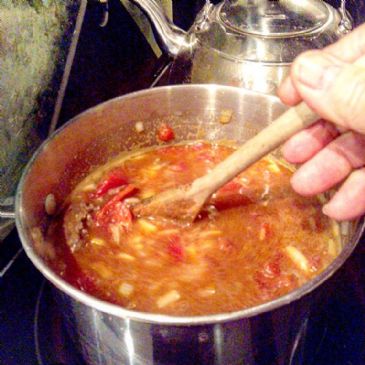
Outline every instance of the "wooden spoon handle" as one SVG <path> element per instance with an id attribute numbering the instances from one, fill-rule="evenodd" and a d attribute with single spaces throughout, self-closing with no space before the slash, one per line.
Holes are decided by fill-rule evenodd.
<path id="1" fill-rule="evenodd" d="M 273 150 L 297 132 L 311 125 L 319 119 L 319 116 L 309 108 L 306 104 L 302 102 L 296 106 L 289 109 L 256 135 L 245 143 L 227 158 L 216 166 L 210 173 L 194 181 L 189 192 L 193 196 L 197 194 L 203 194 L 206 199 L 222 186 L 248 167 Z"/>

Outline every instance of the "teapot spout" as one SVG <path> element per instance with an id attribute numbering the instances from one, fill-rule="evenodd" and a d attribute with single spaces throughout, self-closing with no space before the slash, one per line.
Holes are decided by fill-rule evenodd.
<path id="1" fill-rule="evenodd" d="M 192 49 L 195 43 L 195 36 L 186 32 L 173 24 L 166 15 L 163 9 L 157 0 L 132 0 L 132 2 L 138 6 L 147 15 L 153 26 L 157 37 L 157 41 L 162 49 L 171 56 L 175 57 L 180 53 Z"/>

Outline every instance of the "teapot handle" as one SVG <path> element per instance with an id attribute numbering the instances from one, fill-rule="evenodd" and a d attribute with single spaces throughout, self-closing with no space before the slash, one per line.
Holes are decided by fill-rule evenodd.
<path id="1" fill-rule="evenodd" d="M 341 17 L 341 20 L 339 24 L 339 29 L 340 33 L 345 34 L 346 34 L 352 30 L 353 28 L 353 23 L 351 18 L 347 10 L 346 9 L 346 0 L 341 0 L 341 4 L 339 8 L 338 9 L 339 12 Z"/>

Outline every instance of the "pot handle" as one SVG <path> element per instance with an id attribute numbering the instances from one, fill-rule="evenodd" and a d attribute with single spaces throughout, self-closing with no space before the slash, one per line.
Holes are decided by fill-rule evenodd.
<path id="1" fill-rule="evenodd" d="M 10 198 L 8 198 L 4 204 L 4 202 L 0 204 L 0 218 L 5 219 L 15 219 L 15 211 L 14 198 L 12 197 Z"/>

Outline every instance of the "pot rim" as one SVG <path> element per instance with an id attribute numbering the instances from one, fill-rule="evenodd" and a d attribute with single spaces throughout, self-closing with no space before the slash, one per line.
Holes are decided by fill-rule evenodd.
<path id="1" fill-rule="evenodd" d="M 211 84 L 188 84 L 159 87 L 138 91 L 114 98 L 90 108 L 74 117 L 45 140 L 33 155 L 23 171 L 16 193 L 15 204 L 16 227 L 23 247 L 28 257 L 34 265 L 55 287 L 75 300 L 95 309 L 114 316 L 142 322 L 166 325 L 200 325 L 225 322 L 239 319 L 248 318 L 271 311 L 297 300 L 310 293 L 333 275 L 338 270 L 351 254 L 355 248 L 365 228 L 365 223 L 363 218 L 350 241 L 332 263 L 322 272 L 311 280 L 290 293 L 268 302 L 249 308 L 233 312 L 194 316 L 176 316 L 133 311 L 97 298 L 78 289 L 70 284 L 54 272 L 36 252 L 29 243 L 30 239 L 23 220 L 22 199 L 22 191 L 27 176 L 37 158 L 54 138 L 70 125 L 77 121 L 81 117 L 94 112 L 99 108 L 115 102 L 138 98 L 142 98 L 146 95 L 179 89 L 189 91 L 189 89 L 212 91 L 216 89 L 239 92 L 243 95 L 260 93 L 235 87 Z M 265 95 L 265 97 L 278 100 L 276 96 Z"/>

